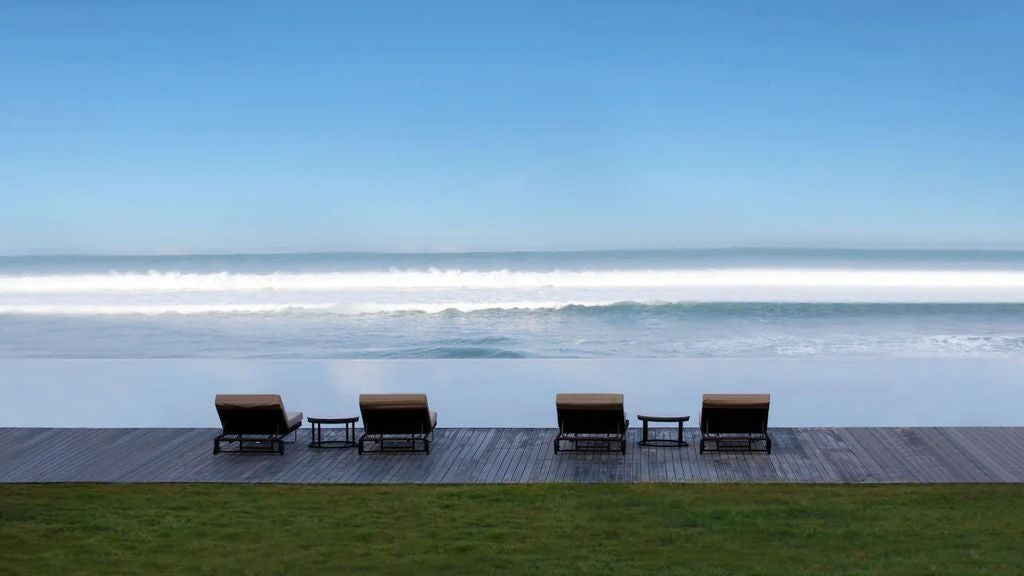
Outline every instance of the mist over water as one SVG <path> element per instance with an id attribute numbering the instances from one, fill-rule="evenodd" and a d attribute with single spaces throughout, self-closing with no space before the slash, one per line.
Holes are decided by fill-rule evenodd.
<path id="1" fill-rule="evenodd" d="M 160 257 L 40 257 L 0 258 L 0 358 L 165 358 L 169 357 L 312 358 L 735 357 L 878 356 L 915 357 L 1016 356 L 1024 354 L 1024 253 L 963 251 L 709 250 L 679 251 L 542 253 L 211 255 Z"/>

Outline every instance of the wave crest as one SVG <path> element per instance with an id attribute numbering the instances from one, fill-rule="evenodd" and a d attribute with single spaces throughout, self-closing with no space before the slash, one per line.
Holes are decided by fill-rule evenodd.
<path id="1" fill-rule="evenodd" d="M 176 291 L 227 292 L 279 290 L 284 291 L 326 291 L 380 289 L 527 289 L 550 288 L 706 288 L 729 287 L 746 288 L 767 287 L 840 288 L 985 288 L 1024 289 L 1024 271 L 988 270 L 900 270 L 833 268 L 746 268 L 712 269 L 543 271 L 493 270 L 489 271 L 432 268 L 425 270 L 394 270 L 379 272 L 274 273 L 258 274 L 224 272 L 210 273 L 186 273 L 171 271 L 151 271 L 147 273 L 124 273 L 0 276 L 0 293 Z"/>
<path id="2" fill-rule="evenodd" d="M 738 268 L 732 269 L 614 270 L 559 271 L 399 270 L 380 272 L 277 273 L 262 274 L 173 272 L 0 276 L 0 313 L 49 314 L 273 313 L 293 310 L 322 313 L 359 314 L 410 311 L 436 313 L 448 310 L 467 312 L 491 309 L 559 309 L 571 306 L 605 306 L 629 301 L 642 305 L 672 303 L 1024 303 L 1024 271 L 960 270 L 861 270 L 849 268 Z"/>

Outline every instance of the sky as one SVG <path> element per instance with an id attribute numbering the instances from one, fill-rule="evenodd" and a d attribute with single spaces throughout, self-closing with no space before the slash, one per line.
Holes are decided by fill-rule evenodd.
<path id="1" fill-rule="evenodd" d="M 26 2 L 0 1 L 0 254 L 225 252 L 335 250 L 426 251 L 764 246 L 1024 248 L 1024 2 L 741 2 L 443 2 Z"/>

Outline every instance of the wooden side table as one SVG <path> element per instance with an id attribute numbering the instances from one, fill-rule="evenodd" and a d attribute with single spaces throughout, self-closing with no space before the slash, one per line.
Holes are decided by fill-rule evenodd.
<path id="1" fill-rule="evenodd" d="M 661 416 L 637 415 L 638 420 L 642 421 L 642 438 L 637 444 L 644 446 L 685 447 L 689 445 L 684 438 L 684 422 L 689 421 L 690 416 Z M 649 438 L 649 422 L 669 422 L 678 424 L 678 430 L 676 438 L 653 439 Z"/>
<path id="2" fill-rule="evenodd" d="M 312 428 L 311 433 L 311 441 L 308 447 L 315 448 L 351 448 L 357 445 L 355 430 L 355 424 L 359 421 L 359 417 L 337 418 L 320 418 L 308 417 L 307 419 Z M 333 439 L 323 440 L 322 426 L 326 424 L 329 425 L 344 425 L 343 438 L 339 439 Z"/>

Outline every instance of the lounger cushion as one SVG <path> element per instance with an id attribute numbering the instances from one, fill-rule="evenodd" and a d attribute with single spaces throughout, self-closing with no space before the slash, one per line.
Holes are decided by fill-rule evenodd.
<path id="1" fill-rule="evenodd" d="M 362 394 L 359 398 L 359 404 L 361 409 L 379 410 L 397 410 L 426 409 L 428 406 L 426 394 Z"/>
<path id="2" fill-rule="evenodd" d="M 703 397 L 703 408 L 759 409 L 768 409 L 770 402 L 770 394 L 705 394 Z"/>
<path id="3" fill-rule="evenodd" d="M 215 398 L 215 406 L 219 408 L 228 409 L 264 409 L 279 408 L 284 411 L 283 402 L 280 395 L 276 394 L 218 394 Z"/>
<path id="4" fill-rule="evenodd" d="M 430 411 L 425 394 L 362 394 L 359 399 L 360 410 L 363 418 L 364 430 L 366 434 L 375 435 L 400 434 L 427 434 L 436 426 L 437 413 Z"/>
<path id="5" fill-rule="evenodd" d="M 558 409 L 585 410 L 623 410 L 624 398 L 622 394 L 591 393 L 575 393 L 567 394 L 563 393 L 556 396 L 556 405 Z"/>
<path id="6" fill-rule="evenodd" d="M 215 406 L 221 421 L 224 434 L 279 434 L 301 425 L 302 414 L 298 412 L 290 413 L 286 411 L 280 395 L 274 394 L 218 394 L 215 398 Z"/>

